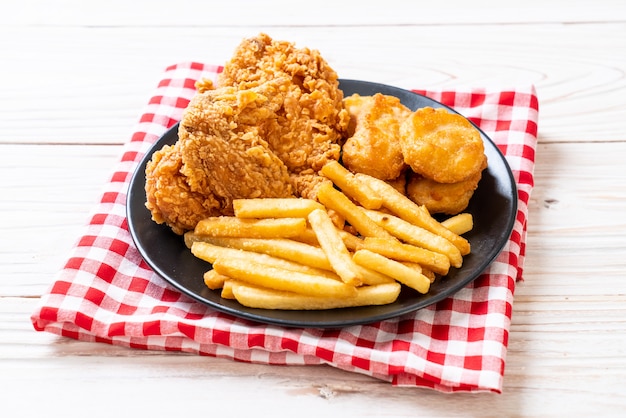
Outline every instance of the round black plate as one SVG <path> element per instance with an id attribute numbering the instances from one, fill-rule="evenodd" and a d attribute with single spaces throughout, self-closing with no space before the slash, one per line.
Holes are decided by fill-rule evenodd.
<path id="1" fill-rule="evenodd" d="M 397 301 L 389 305 L 317 311 L 291 311 L 252 309 L 244 307 L 232 300 L 221 299 L 219 291 L 209 290 L 203 283 L 202 274 L 210 268 L 209 264 L 193 256 L 184 243 L 182 237 L 175 234 L 166 226 L 157 224 L 151 220 L 151 215 L 145 206 L 145 168 L 153 152 L 177 141 L 177 124 L 164 134 L 144 157 L 132 177 L 127 198 L 127 215 L 130 232 L 139 251 L 149 266 L 160 276 L 181 292 L 220 311 L 250 320 L 284 326 L 332 328 L 369 323 L 394 317 L 417 310 L 437 302 L 453 294 L 477 278 L 497 256 L 507 241 L 512 231 L 517 210 L 517 191 L 512 173 L 504 157 L 493 142 L 481 131 L 489 163 L 467 210 L 474 216 L 474 229 L 465 236 L 471 243 L 472 253 L 465 256 L 462 268 L 452 269 L 449 274 L 433 283 L 428 293 L 423 295 L 409 289 L 404 289 Z M 353 80 L 340 80 L 340 87 L 346 96 L 356 93 L 363 95 L 372 95 L 378 92 L 400 98 L 403 104 L 413 110 L 426 106 L 450 108 L 427 97 L 402 89 L 376 83 Z"/>

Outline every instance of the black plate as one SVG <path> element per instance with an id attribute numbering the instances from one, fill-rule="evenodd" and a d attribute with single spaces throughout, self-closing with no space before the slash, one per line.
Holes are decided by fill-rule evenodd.
<path id="1" fill-rule="evenodd" d="M 154 271 L 181 292 L 220 311 L 250 320 L 284 326 L 332 328 L 369 323 L 391 318 L 420 309 L 437 302 L 453 294 L 477 278 L 497 256 L 508 240 L 512 230 L 517 210 L 517 191 L 512 173 L 504 157 L 493 142 L 481 131 L 489 163 L 467 210 L 474 216 L 474 229 L 465 236 L 471 243 L 472 252 L 464 258 L 463 266 L 457 269 L 453 268 L 447 276 L 433 283 L 428 294 L 422 295 L 409 289 L 404 289 L 397 301 L 389 305 L 317 311 L 288 311 L 253 309 L 244 307 L 232 300 L 221 299 L 219 291 L 209 290 L 203 283 L 202 275 L 211 265 L 194 257 L 184 243 L 182 237 L 175 234 L 167 227 L 153 222 L 150 213 L 145 206 L 145 168 L 153 152 L 177 141 L 177 124 L 164 134 L 143 158 L 131 180 L 127 198 L 127 213 L 129 228 L 133 239 L 143 258 Z M 425 106 L 450 108 L 427 97 L 402 89 L 376 83 L 352 80 L 340 80 L 340 87 L 346 96 L 356 93 L 363 95 L 372 95 L 378 92 L 399 97 L 404 105 L 414 110 Z"/>

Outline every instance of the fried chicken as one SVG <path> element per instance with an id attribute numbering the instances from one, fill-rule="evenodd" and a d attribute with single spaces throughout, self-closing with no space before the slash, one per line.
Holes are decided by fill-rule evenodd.
<path id="1" fill-rule="evenodd" d="M 232 213 L 232 200 L 240 198 L 265 197 L 302 197 L 315 198 L 317 187 L 328 180 L 316 174 L 327 161 L 339 159 L 343 136 L 349 117 L 343 106 L 343 93 L 338 87 L 337 75 L 316 50 L 296 49 L 292 43 L 274 41 L 264 33 L 241 43 L 219 77 L 216 86 L 203 80 L 197 83 L 198 92 L 185 110 L 179 126 L 179 138 L 176 144 L 155 153 L 146 171 L 147 206 L 156 222 L 168 224 L 175 233 L 181 234 L 194 228 L 196 223 L 204 217 Z"/>
<path id="2" fill-rule="evenodd" d="M 232 214 L 232 200 L 240 198 L 269 197 L 293 197 L 293 191 L 287 167 L 270 148 L 264 138 L 268 129 L 272 129 L 273 121 L 282 101 L 282 94 L 279 90 L 283 83 L 280 79 L 246 90 L 238 90 L 233 87 L 223 87 L 196 95 L 189 104 L 180 123 L 178 135 L 183 161 L 181 172 L 185 177 L 192 191 L 211 194 L 221 203 L 222 214 Z"/>
<path id="3" fill-rule="evenodd" d="M 362 96 L 355 94 L 344 99 L 344 105 L 351 118 L 348 130 L 348 138 L 343 147 L 342 160 L 345 166 L 353 172 L 365 173 L 383 180 L 395 180 L 402 174 L 406 167 L 400 144 L 398 140 L 400 124 L 411 114 L 410 109 L 403 105 L 397 97 L 389 96 L 378 93 L 372 96 Z"/>
<path id="4" fill-rule="evenodd" d="M 153 220 L 160 224 L 166 223 L 176 234 L 182 234 L 186 231 L 194 228 L 198 221 L 204 218 L 220 215 L 220 202 L 210 193 L 202 193 L 192 191 L 185 176 L 180 172 L 183 164 L 179 143 L 172 146 L 166 146 L 154 153 L 146 168 L 146 180 L 145 187 L 147 198 L 146 206 L 151 212 Z"/>
<path id="5" fill-rule="evenodd" d="M 259 85 L 269 80 L 286 77 L 290 82 L 284 84 L 284 97 L 282 108 L 278 111 L 273 128 L 265 137 L 270 147 L 294 175 L 310 175 L 319 171 L 324 164 L 331 159 L 337 160 L 340 155 L 342 137 L 349 120 L 349 116 L 342 103 L 343 93 L 338 87 L 338 75 L 320 55 L 319 51 L 306 48 L 296 48 L 293 43 L 272 40 L 266 33 L 256 37 L 243 40 L 236 49 L 233 57 L 225 66 L 217 81 L 219 86 L 234 86 L 240 89 L 248 89 Z"/>

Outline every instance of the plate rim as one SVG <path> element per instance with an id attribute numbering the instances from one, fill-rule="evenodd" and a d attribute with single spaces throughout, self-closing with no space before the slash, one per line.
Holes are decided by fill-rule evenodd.
<path id="1" fill-rule="evenodd" d="M 240 306 L 245 310 L 237 309 L 212 301 L 193 291 L 172 278 L 159 264 L 154 261 L 141 242 L 141 238 L 134 226 L 135 214 L 132 210 L 132 201 L 135 196 L 133 189 L 140 180 L 145 204 L 145 166 L 155 152 L 164 145 L 164 139 L 172 135 L 177 135 L 178 122 L 169 128 L 152 144 L 141 158 L 133 172 L 128 186 L 126 200 L 126 213 L 128 228 L 134 244 L 142 258 L 155 273 L 169 284 L 182 293 L 198 302 L 224 313 L 230 314 L 236 317 L 254 322 L 287 327 L 331 329 L 356 325 L 363 325 L 397 317 L 425 308 L 452 296 L 482 275 L 485 271 L 499 255 L 508 242 L 513 231 L 518 210 L 518 190 L 512 170 L 505 156 L 494 141 L 472 121 L 466 118 L 481 134 L 483 140 L 487 141 L 501 160 L 506 171 L 507 186 L 511 188 L 510 205 L 511 203 L 510 215 L 500 242 L 480 264 L 480 271 L 474 272 L 445 291 L 414 304 L 390 312 L 363 318 L 347 319 L 330 319 L 315 321 L 300 321 L 268 315 L 268 313 L 276 313 L 276 310 L 251 309 Z M 455 109 L 425 95 L 411 90 L 376 82 L 353 79 L 340 78 L 338 82 L 346 84 L 354 83 L 377 90 L 384 89 L 404 95 L 416 95 L 422 99 L 460 115 Z M 319 313 L 327 311 L 279 311 L 288 315 L 295 312 L 314 312 Z M 155 228 L 162 228 L 166 226 L 154 223 Z M 337 313 L 342 310 L 330 310 Z"/>

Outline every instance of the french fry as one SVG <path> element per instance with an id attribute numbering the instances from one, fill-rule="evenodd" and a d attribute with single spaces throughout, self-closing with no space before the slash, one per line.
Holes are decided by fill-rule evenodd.
<path id="1" fill-rule="evenodd" d="M 205 272 L 203 276 L 204 283 L 209 289 L 214 290 L 223 288 L 224 284 L 228 279 L 228 277 L 220 274 L 212 269 Z"/>
<path id="2" fill-rule="evenodd" d="M 324 269 L 317 268 L 298 262 L 296 262 L 266 254 L 218 245 L 216 245 L 208 241 L 198 241 L 192 245 L 191 251 L 197 257 L 212 264 L 219 258 L 232 258 L 247 259 L 259 263 L 271 265 L 282 268 L 287 270 L 317 275 L 321 275 L 338 280 L 341 280 L 330 268 Z M 221 238 L 215 238 L 217 243 Z"/>
<path id="3" fill-rule="evenodd" d="M 206 237 L 203 241 L 214 245 L 270 255 L 275 257 L 292 261 L 319 269 L 332 270 L 332 267 L 324 251 L 319 247 L 289 239 L 277 238 L 250 238 L 228 237 Z"/>
<path id="4" fill-rule="evenodd" d="M 457 235 L 461 235 L 467 233 L 473 229 L 473 216 L 469 213 L 461 213 L 444 220 L 441 224 L 448 229 Z"/>
<path id="5" fill-rule="evenodd" d="M 342 239 L 348 250 L 354 251 L 362 245 L 363 239 L 345 230 L 337 229 Z M 302 234 L 296 237 L 291 238 L 291 239 L 311 245 L 316 246 L 320 246 L 314 231 L 310 227 L 309 226 L 306 231 Z"/>
<path id="6" fill-rule="evenodd" d="M 382 205 L 382 199 L 372 191 L 370 187 L 365 183 L 358 180 L 353 173 L 352 173 L 337 161 L 333 160 L 324 165 L 321 170 L 321 173 L 328 178 L 340 189 L 346 194 L 358 202 L 364 207 L 368 209 L 379 209 Z"/>
<path id="7" fill-rule="evenodd" d="M 322 204 L 311 199 L 299 198 L 249 198 L 247 199 L 237 199 L 233 200 L 234 215 L 239 218 L 306 218 L 311 211 L 315 209 L 324 209 Z"/>
<path id="8" fill-rule="evenodd" d="M 220 216 L 218 217 L 212 217 L 201 220 L 196 226 L 194 233 L 198 235 L 236 237 L 266 238 L 289 237 L 297 236 L 305 231 L 306 227 L 306 218 L 278 218 L 256 219 L 242 219 L 230 216 Z"/>
<path id="9" fill-rule="evenodd" d="M 219 258 L 213 264 L 213 268 L 219 273 L 234 279 L 243 281 L 261 287 L 315 296 L 341 298 L 348 298 L 355 297 L 357 293 L 354 286 L 327 277 L 288 270 L 271 265 L 240 258 Z"/>
<path id="10" fill-rule="evenodd" d="M 233 291 L 233 285 L 235 281 L 235 280 L 228 278 L 224 283 L 221 292 L 220 296 L 225 299 L 229 299 L 234 300 L 235 298 Z"/>
<path id="11" fill-rule="evenodd" d="M 297 236 L 290 238 L 296 241 L 300 242 L 314 246 L 319 246 L 319 241 L 318 243 L 317 238 L 314 231 L 309 227 L 307 227 L 305 231 L 301 234 Z"/>
<path id="12" fill-rule="evenodd" d="M 342 279 L 346 283 L 355 286 L 359 286 L 362 282 L 362 277 L 355 264 L 337 229 L 332 222 L 327 212 L 323 210 L 318 209 L 311 212 L 308 217 L 308 221 L 316 235 L 322 249 L 325 253 L 333 269 Z"/>
<path id="13" fill-rule="evenodd" d="M 375 211 L 367 211 L 368 216 L 371 216 L 373 220 L 386 229 L 394 236 L 410 244 L 446 255 L 450 261 L 450 265 L 454 267 L 461 267 L 463 260 L 462 255 L 457 247 L 444 238 L 416 225 L 410 223 L 399 217 Z"/>
<path id="14" fill-rule="evenodd" d="M 373 305 L 384 305 L 392 303 L 397 299 L 401 289 L 400 285 L 395 282 L 370 286 L 364 286 L 357 288 L 355 297 L 349 298 L 317 297 L 251 286 L 239 281 L 233 281 L 232 290 L 235 299 L 243 305 L 251 308 L 293 310 L 320 310 Z"/>
<path id="15" fill-rule="evenodd" d="M 445 227 L 416 204 L 403 194 L 384 181 L 362 173 L 356 173 L 356 177 L 367 184 L 378 194 L 383 198 L 383 206 L 391 210 L 394 214 L 408 222 L 441 236 L 449 241 L 457 247 L 462 255 L 470 254 L 470 244 L 466 239 L 456 234 Z"/>
<path id="16" fill-rule="evenodd" d="M 381 227 L 363 212 L 363 208 L 355 204 L 343 193 L 335 188 L 329 183 L 325 183 L 318 188 L 317 195 L 318 200 L 327 208 L 331 209 L 343 216 L 350 225 L 356 229 L 360 235 L 364 236 L 379 237 L 384 237 L 390 239 L 394 239 L 385 229 Z"/>
<path id="17" fill-rule="evenodd" d="M 424 275 L 430 280 L 431 284 L 435 281 L 437 276 L 435 272 L 427 268 L 424 268 L 422 265 L 422 274 Z"/>
<path id="18" fill-rule="evenodd" d="M 317 195 L 319 202 L 300 198 L 263 198 L 234 200 L 235 215 L 207 218 L 199 222 L 194 231 L 184 233 L 184 242 L 195 256 L 212 264 L 213 268 L 205 272 L 203 279 L 208 289 L 221 291 L 221 298 L 236 300 L 244 306 L 267 309 L 313 310 L 392 303 L 398 298 L 401 284 L 426 294 L 437 276 L 448 274 L 450 267 L 462 266 L 464 251 L 469 251 L 469 242 L 459 236 L 473 229 L 473 219 L 469 213 L 458 214 L 440 223 L 431 216 L 425 208 L 414 203 L 386 182 L 361 174 L 354 175 L 339 164 L 330 163 L 324 170 L 341 191 L 328 182 L 318 188 Z M 379 197 L 380 205 L 374 199 L 366 200 L 369 210 L 357 197 L 360 193 Z"/>
<path id="19" fill-rule="evenodd" d="M 401 261 L 400 263 L 405 266 L 423 275 L 423 271 L 422 266 L 416 263 L 405 261 Z"/>
<path id="20" fill-rule="evenodd" d="M 191 249 L 192 246 L 194 242 L 201 240 L 201 237 L 197 235 L 194 231 L 188 231 L 183 234 L 184 239 L 184 243 L 187 248 Z"/>
<path id="21" fill-rule="evenodd" d="M 410 267 L 381 255 L 368 250 L 359 250 L 354 253 L 353 258 L 356 263 L 382 273 L 393 278 L 399 282 L 424 294 L 427 293 L 430 287 L 430 280 L 419 271 L 414 268 Z"/>
<path id="22" fill-rule="evenodd" d="M 394 279 L 384 274 L 366 267 L 360 265 L 355 263 L 356 266 L 362 278 L 363 285 L 375 285 L 395 282 Z"/>
<path id="23" fill-rule="evenodd" d="M 343 241 L 346 246 L 350 251 L 354 251 L 361 246 L 363 239 L 347 231 L 343 230 L 339 230 L 339 233 Z"/>
<path id="24" fill-rule="evenodd" d="M 398 261 L 406 261 L 416 263 L 426 267 L 434 272 L 444 275 L 448 273 L 450 266 L 450 259 L 444 254 L 413 245 L 402 243 L 397 240 L 390 240 L 379 238 L 367 237 L 360 248 L 372 251 Z"/>

